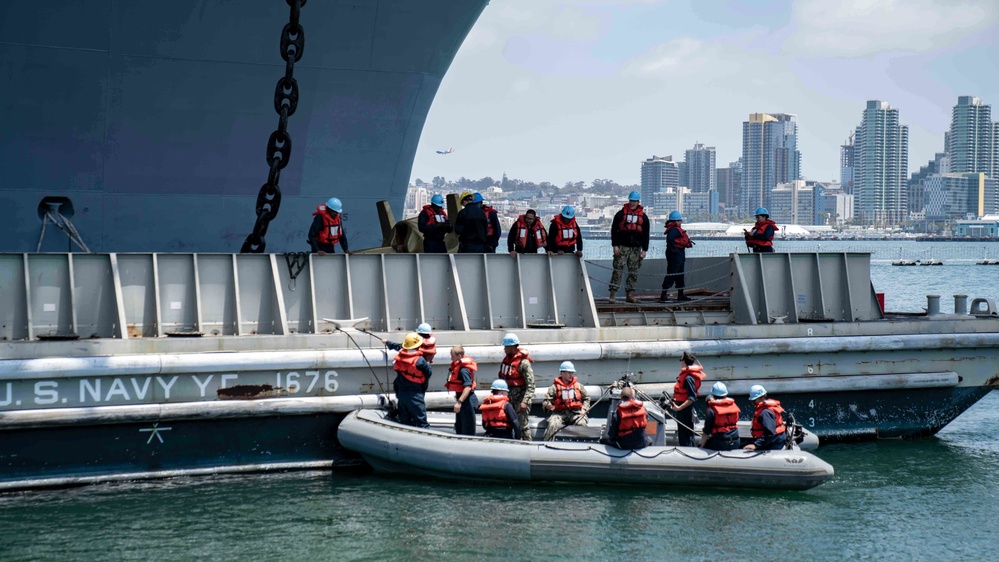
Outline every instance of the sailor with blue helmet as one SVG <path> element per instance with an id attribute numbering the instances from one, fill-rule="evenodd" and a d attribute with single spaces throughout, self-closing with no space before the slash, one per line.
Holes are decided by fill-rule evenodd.
<path id="1" fill-rule="evenodd" d="M 560 366 L 560 373 L 548 390 L 542 406 L 551 413 L 547 420 L 547 424 L 544 441 L 553 441 L 557 433 L 567 425 L 575 425 L 586 426 L 588 422 L 587 414 L 590 407 L 590 399 L 585 388 L 578 380 L 575 374 L 576 370 L 571 361 L 563 361 Z"/>
<path id="2" fill-rule="evenodd" d="M 498 376 L 508 384 L 510 401 L 517 413 L 518 419 L 522 432 L 522 439 L 529 441 L 533 439 L 530 432 L 528 416 L 535 391 L 535 380 L 532 365 L 532 361 L 526 350 L 520 347 L 520 341 L 515 333 L 506 333 L 503 338 L 502 343 L 505 355 L 502 360 Z"/>
<path id="3" fill-rule="evenodd" d="M 509 387 L 506 381 L 502 379 L 496 379 L 491 386 L 491 393 L 483 402 L 479 409 L 482 415 L 482 423 L 486 436 L 496 438 L 520 440 L 522 436 L 520 421 L 516 412 L 508 397 Z"/>
<path id="4" fill-rule="evenodd" d="M 338 242 L 345 253 L 349 253 L 347 239 L 345 235 L 342 223 L 342 204 L 339 198 L 332 197 L 324 204 L 319 204 L 313 214 L 314 218 L 309 230 L 307 240 L 310 245 L 312 253 L 323 255 L 335 253 L 335 246 Z"/>
<path id="5" fill-rule="evenodd" d="M 695 245 L 681 226 L 683 218 L 679 210 L 673 210 L 669 214 L 665 232 L 666 238 L 666 245 L 665 254 L 667 261 L 667 271 L 662 284 L 662 291 L 660 297 L 660 302 L 668 302 L 668 290 L 675 285 L 677 289 L 677 301 L 690 301 L 684 294 L 685 281 L 684 277 L 685 263 L 685 250 Z"/>
<path id="6" fill-rule="evenodd" d="M 769 211 L 763 207 L 758 207 L 755 212 L 755 223 L 751 230 L 744 230 L 744 234 L 747 246 L 753 253 L 770 253 L 774 252 L 773 245 L 773 239 L 777 230 L 777 225 L 769 219 Z"/>
<path id="7" fill-rule="evenodd" d="M 554 217 L 550 224 L 548 235 L 548 255 L 561 255 L 567 253 L 574 253 L 578 257 L 582 257 L 583 242 L 580 230 L 576 221 L 574 206 L 566 205 L 559 214 Z"/>
<path id="8" fill-rule="evenodd" d="M 714 383 L 706 407 L 705 421 L 702 432 L 700 447 L 713 450 L 724 451 L 737 449 L 739 445 L 739 434 L 737 426 L 740 413 L 740 409 L 733 399 L 729 397 L 726 385 L 721 381 Z"/>
<path id="9" fill-rule="evenodd" d="M 424 206 L 418 217 L 418 229 L 423 235 L 423 241 L 424 253 L 447 253 L 445 235 L 453 230 L 444 207 L 444 197 L 440 194 L 434 194 L 429 205 Z"/>
<path id="10" fill-rule="evenodd" d="M 751 432 L 754 442 L 743 448 L 750 450 L 779 450 L 785 448 L 787 441 L 787 428 L 783 417 L 784 411 L 779 401 L 769 398 L 764 387 L 760 385 L 753 385 L 750 389 L 749 398 L 753 404 L 754 410 Z"/>
<path id="11" fill-rule="evenodd" d="M 650 236 L 650 222 L 640 203 L 640 192 L 632 191 L 629 195 L 628 201 L 621 210 L 617 212 L 612 221 L 611 230 L 613 253 L 613 270 L 609 284 L 609 301 L 615 302 L 617 291 L 619 287 L 624 268 L 627 267 L 628 273 L 625 286 L 626 292 L 626 301 L 633 303 L 638 302 L 634 295 L 642 262 L 648 251 Z"/>

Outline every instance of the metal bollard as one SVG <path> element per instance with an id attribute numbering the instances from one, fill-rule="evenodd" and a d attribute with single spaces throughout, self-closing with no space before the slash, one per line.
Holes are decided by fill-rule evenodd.
<path id="1" fill-rule="evenodd" d="M 957 294 L 953 295 L 954 299 L 954 310 L 955 314 L 963 315 L 967 314 L 967 307 L 968 299 L 967 295 L 961 295 Z"/>
<path id="2" fill-rule="evenodd" d="M 927 295 L 927 305 L 926 312 L 927 316 L 940 315 L 940 295 Z"/>

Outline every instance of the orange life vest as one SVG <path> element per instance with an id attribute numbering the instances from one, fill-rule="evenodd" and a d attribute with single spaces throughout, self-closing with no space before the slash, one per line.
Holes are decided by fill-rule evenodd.
<path id="1" fill-rule="evenodd" d="M 737 424 L 740 413 L 740 409 L 732 398 L 727 398 L 710 400 L 707 405 L 708 408 L 714 411 L 714 424 L 712 428 L 712 434 L 725 433 L 737 429 Z"/>
<path id="2" fill-rule="evenodd" d="M 408 350 L 404 349 L 397 353 L 394 364 L 394 370 L 400 374 L 406 379 L 416 384 L 423 384 L 427 381 L 424 373 L 416 367 L 417 361 L 423 356 L 419 349 Z"/>
<path id="3" fill-rule="evenodd" d="M 528 226 L 524 215 L 520 215 L 514 225 L 517 238 L 516 245 L 520 248 L 526 248 L 529 235 L 537 240 L 537 248 L 544 248 L 547 242 L 547 235 L 540 221 L 536 219 L 532 225 Z"/>
<path id="4" fill-rule="evenodd" d="M 448 222 L 448 218 L 445 210 L 442 208 L 438 211 L 434 209 L 432 205 L 424 205 L 422 212 L 426 214 L 429 223 L 440 225 Z"/>
<path id="5" fill-rule="evenodd" d="M 460 374 L 461 368 L 467 368 L 471 374 L 471 388 L 474 390 L 476 386 L 475 379 L 475 373 L 477 369 L 477 364 L 474 359 L 464 356 L 459 361 L 452 361 L 450 369 L 449 377 L 445 384 L 446 389 L 457 393 L 461 393 L 465 387 L 462 381 Z"/>
<path id="6" fill-rule="evenodd" d="M 629 232 L 642 232 L 645 216 L 642 205 L 638 205 L 635 210 L 631 210 L 630 205 L 625 204 L 621 221 L 618 225 L 619 230 Z"/>
<path id="7" fill-rule="evenodd" d="M 644 431 L 647 426 L 647 414 L 643 401 L 630 400 L 627 402 L 620 402 L 618 406 L 619 423 L 618 428 L 618 437 L 622 437 L 638 430 Z"/>
<path id="8" fill-rule="evenodd" d="M 554 384 L 556 390 L 553 405 L 553 411 L 577 410 L 583 407 L 582 395 L 577 378 L 574 375 L 569 382 L 565 382 L 560 375 L 555 379 Z"/>
<path id="9" fill-rule="evenodd" d="M 784 411 L 779 402 L 772 399 L 765 399 L 757 404 L 753 419 L 751 431 L 754 438 L 758 438 L 763 437 L 764 433 L 763 427 L 759 420 L 763 410 L 768 409 L 774 413 L 775 417 L 775 434 L 785 433 L 786 429 L 782 415 Z"/>
<path id="10" fill-rule="evenodd" d="M 423 339 L 423 343 L 419 349 L 423 356 L 429 363 L 433 363 L 436 353 L 436 339 L 432 334 Z"/>
<path id="11" fill-rule="evenodd" d="M 512 357 L 508 356 L 504 357 L 499 370 L 499 377 L 503 379 L 507 382 L 509 387 L 522 387 L 526 386 L 526 381 L 520 372 L 519 368 L 522 361 L 530 361 L 527 351 L 519 347 L 517 351 Z"/>
<path id="12" fill-rule="evenodd" d="M 555 232 L 555 247 L 560 248 L 572 247 L 576 243 L 576 239 L 578 227 L 575 218 L 570 219 L 566 219 L 559 213 L 552 221 L 556 227 Z"/>
<path id="13" fill-rule="evenodd" d="M 482 205 L 481 207 L 483 211 L 487 218 L 487 225 L 486 234 L 487 238 L 489 237 L 493 237 L 497 235 L 495 228 L 494 223 L 491 219 L 491 215 L 496 215 L 498 219 L 498 215 L 494 207 Z"/>
<path id="14" fill-rule="evenodd" d="M 688 396 L 686 386 L 684 385 L 685 379 L 688 375 L 694 377 L 695 390 L 699 392 L 701 383 L 706 376 L 702 369 L 702 366 L 694 364 L 683 368 L 678 376 L 677 381 L 674 387 L 674 402 L 679 405 L 691 398 L 695 400 L 697 399 L 696 393 L 693 397 Z"/>
<path id="15" fill-rule="evenodd" d="M 324 225 L 322 230 L 320 231 L 316 240 L 319 244 L 330 245 L 336 244 L 342 236 L 342 227 L 341 214 L 337 212 L 336 217 L 330 215 L 325 204 L 321 204 L 317 206 L 317 211 L 313 213 L 313 217 L 317 215 L 321 217 Z"/>
<path id="16" fill-rule="evenodd" d="M 771 219 L 767 219 L 760 225 L 754 225 L 750 235 L 755 235 L 759 232 L 761 233 L 765 231 L 767 226 L 773 227 L 776 234 L 777 226 Z M 773 247 L 772 236 L 771 238 L 766 240 L 760 240 L 750 237 L 745 240 L 749 246 L 766 247 Z"/>
<path id="17" fill-rule="evenodd" d="M 674 242 L 674 246 L 679 249 L 687 248 L 691 248 L 693 245 L 688 235 L 687 234 L 678 223 L 671 221 L 667 226 L 666 233 L 668 234 L 670 230 L 675 229 L 679 231 L 679 235 Z"/>
<path id="18" fill-rule="evenodd" d="M 511 428 L 511 421 L 507 417 L 504 410 L 505 406 L 509 401 L 508 395 L 491 394 L 485 399 L 480 407 L 482 418 L 483 427 L 487 429 L 496 429 L 505 430 Z"/>

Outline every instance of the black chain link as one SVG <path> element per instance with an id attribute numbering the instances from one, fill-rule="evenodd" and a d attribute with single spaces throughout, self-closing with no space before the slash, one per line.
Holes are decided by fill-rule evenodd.
<path id="1" fill-rule="evenodd" d="M 290 22 L 283 27 L 280 42 L 280 55 L 286 62 L 285 74 L 277 82 L 274 95 L 274 109 L 279 114 L 278 128 L 270 136 L 267 143 L 265 159 L 269 167 L 267 182 L 261 186 L 257 197 L 255 209 L 257 217 L 252 232 L 243 243 L 240 253 L 263 253 L 266 246 L 265 237 L 270 222 L 277 216 L 282 196 L 279 184 L 281 170 L 287 166 L 291 155 L 292 140 L 287 130 L 288 118 L 296 112 L 299 96 L 298 84 L 294 77 L 294 66 L 302 57 L 305 41 L 304 30 L 299 22 L 300 11 L 306 4 L 308 0 L 285 0 L 290 7 Z"/>

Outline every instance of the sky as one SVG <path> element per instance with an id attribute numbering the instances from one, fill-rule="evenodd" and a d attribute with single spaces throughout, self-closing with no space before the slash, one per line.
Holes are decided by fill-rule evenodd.
<path id="1" fill-rule="evenodd" d="M 555 183 L 609 179 L 625 185 L 640 183 L 641 161 L 654 155 L 683 160 L 684 152 L 698 142 L 716 147 L 718 168 L 741 157 L 742 124 L 752 112 L 797 114 L 803 177 L 814 180 L 839 181 L 839 149 L 859 122 L 867 100 L 885 100 L 900 111 L 900 121 L 910 129 L 909 169 L 914 172 L 941 150 L 958 95 L 974 95 L 993 105 L 993 120 L 999 119 L 999 1 L 993 0 L 571 0 L 491 0 L 464 42 L 444 78 L 427 119 L 413 167 L 412 179 L 502 177 Z M 455 151 L 443 157 L 434 153 L 449 146 Z"/>

